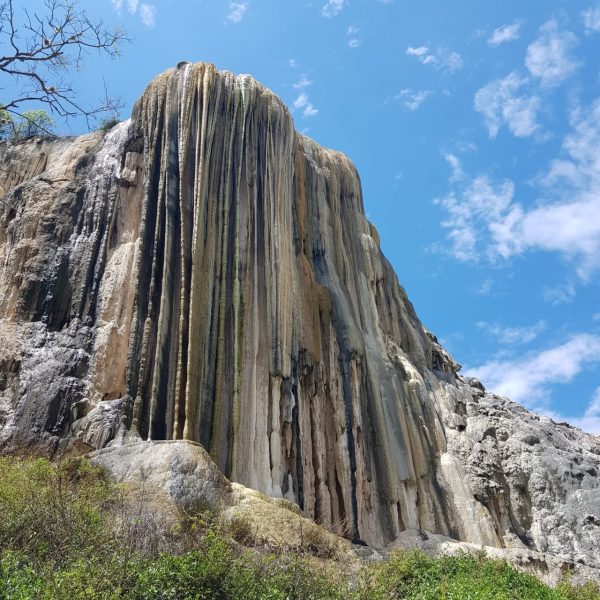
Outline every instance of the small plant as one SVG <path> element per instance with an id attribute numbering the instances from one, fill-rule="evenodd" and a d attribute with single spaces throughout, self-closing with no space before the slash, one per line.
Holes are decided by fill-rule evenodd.
<path id="1" fill-rule="evenodd" d="M 98 130 L 105 132 L 109 131 L 111 129 L 115 126 L 120 123 L 120 119 L 116 116 L 104 118 L 99 121 Z"/>
<path id="2" fill-rule="evenodd" d="M 236 514 L 231 518 L 227 524 L 227 530 L 233 539 L 237 542 L 245 546 L 253 546 L 256 542 L 256 536 L 251 523 L 249 519 L 240 514 Z"/>
<path id="3" fill-rule="evenodd" d="M 301 533 L 302 540 L 300 550 L 306 553 L 322 558 L 335 558 L 337 551 L 334 541 L 334 537 L 322 527 L 316 524 L 310 524 L 307 528 L 303 529 Z"/>

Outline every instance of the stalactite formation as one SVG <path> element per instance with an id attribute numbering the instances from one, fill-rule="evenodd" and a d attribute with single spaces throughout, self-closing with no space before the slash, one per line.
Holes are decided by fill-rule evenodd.
<path id="1" fill-rule="evenodd" d="M 548 492 L 529 486 L 535 461 L 564 467 L 578 447 L 586 476 L 573 475 L 573 489 L 598 490 L 597 466 L 600 447 L 593 437 L 556 428 L 551 455 L 539 453 L 544 444 L 523 441 L 522 431 L 536 429 L 539 418 L 485 392 L 478 382 L 459 378 L 458 367 L 421 324 L 380 247 L 376 231 L 364 216 L 359 175 L 345 155 L 321 147 L 295 131 L 290 113 L 275 95 L 250 77 L 217 71 L 212 65 L 183 63 L 154 80 L 137 103 L 131 119 L 104 133 L 50 142 L 39 140 L 0 148 L 3 163 L 11 167 L 0 175 L 0 444 L 5 451 L 32 445 L 57 453 L 71 447 L 96 448 L 133 439 L 186 439 L 201 442 L 225 475 L 248 486 L 298 503 L 309 516 L 353 538 L 381 545 L 395 540 L 404 530 L 424 530 L 491 546 L 554 547 L 549 522 L 539 520 L 545 509 L 569 504 L 556 494 L 544 505 Z M 600 561 L 600 548 L 590 532 L 585 551 Z M 522 440 L 510 451 L 519 468 L 509 466 L 503 449 L 515 439 Z"/>

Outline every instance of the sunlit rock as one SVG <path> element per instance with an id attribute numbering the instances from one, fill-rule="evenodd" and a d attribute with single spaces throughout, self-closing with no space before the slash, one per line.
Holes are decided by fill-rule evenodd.
<path id="1" fill-rule="evenodd" d="M 32 449 L 53 453 L 124 444 L 136 440 L 188 440 L 201 443 L 225 476 L 248 487 L 297 503 L 306 514 L 354 540 L 384 548 L 406 531 L 425 531 L 467 543 L 553 555 L 550 568 L 594 569 L 600 566 L 600 445 L 598 438 L 534 415 L 512 403 L 486 393 L 479 381 L 459 378 L 459 367 L 422 325 L 379 247 L 377 232 L 364 216 L 359 176 L 349 159 L 295 132 L 290 112 L 274 94 L 249 77 L 218 71 L 211 65 L 182 63 L 153 81 L 136 105 L 132 118 L 107 132 L 58 140 L 0 144 L 0 441 L 3 452 Z"/>

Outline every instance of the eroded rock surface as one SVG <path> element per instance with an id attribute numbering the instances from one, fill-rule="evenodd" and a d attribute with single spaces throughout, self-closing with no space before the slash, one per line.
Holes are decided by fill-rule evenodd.
<path id="1" fill-rule="evenodd" d="M 218 71 L 211 65 L 183 63 L 152 82 L 134 109 L 133 117 L 109 131 L 71 139 L 0 146 L 0 338 L 0 444 L 6 452 L 33 446 L 50 452 L 97 448 L 130 439 L 185 440 L 201 442 L 224 475 L 251 488 L 296 502 L 310 517 L 381 548 L 405 531 L 420 530 L 478 545 L 519 549 L 560 557 L 549 568 L 597 569 L 600 564 L 600 450 L 597 438 L 531 414 L 516 405 L 485 393 L 480 383 L 458 377 L 458 366 L 422 325 L 379 247 L 377 232 L 364 216 L 359 177 L 349 159 L 295 132 L 291 116 L 278 98 L 251 78 Z"/>

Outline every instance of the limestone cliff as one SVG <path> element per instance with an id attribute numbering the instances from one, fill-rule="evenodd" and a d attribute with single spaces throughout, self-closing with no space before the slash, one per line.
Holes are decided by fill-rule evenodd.
<path id="1" fill-rule="evenodd" d="M 5 452 L 34 447 L 50 452 L 97 448 L 134 439 L 186 439 L 202 443 L 226 476 L 249 487 L 296 502 L 311 517 L 376 546 L 385 546 L 407 530 L 423 530 L 471 543 L 549 553 L 558 567 L 600 568 L 600 445 L 598 438 L 536 416 L 507 401 L 485 393 L 478 382 L 459 378 L 456 365 L 423 326 L 379 248 L 377 233 L 364 216 L 359 177 L 352 163 L 342 154 L 322 148 L 294 130 L 290 113 L 276 96 L 249 77 L 220 72 L 211 65 L 183 63 L 154 80 L 137 103 L 131 119 L 107 132 L 66 139 L 0 145 L 0 443 Z"/>

